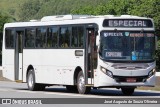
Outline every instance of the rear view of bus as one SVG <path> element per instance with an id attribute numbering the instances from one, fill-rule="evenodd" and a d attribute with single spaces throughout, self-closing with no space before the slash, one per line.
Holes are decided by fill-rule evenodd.
<path id="1" fill-rule="evenodd" d="M 155 47 L 155 39 L 154 30 L 155 32 L 154 25 L 152 19 L 126 15 L 122 15 L 121 17 L 113 17 L 109 19 L 105 19 L 102 24 L 102 27 L 100 31 L 99 51 L 99 59 L 98 66 L 97 70 L 100 71 L 96 74 L 98 78 L 99 79 L 95 79 L 95 86 L 101 87 L 106 86 L 110 86 L 118 88 L 121 88 L 122 92 L 127 95 L 129 95 L 133 94 L 134 90 L 137 86 L 154 86 L 155 84 L 155 68 L 156 64 L 154 59 Z"/>

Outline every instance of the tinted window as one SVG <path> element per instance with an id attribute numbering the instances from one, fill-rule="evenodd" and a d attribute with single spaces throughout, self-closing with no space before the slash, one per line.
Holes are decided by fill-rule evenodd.
<path id="1" fill-rule="evenodd" d="M 26 29 L 25 42 L 25 47 L 34 48 L 35 46 L 35 38 L 36 30 L 33 28 L 29 28 L 27 29 Z"/>
<path id="2" fill-rule="evenodd" d="M 48 48 L 53 47 L 57 47 L 58 45 L 58 28 L 56 27 L 51 28 L 47 29 L 49 30 L 47 38 L 47 47 L 50 47 Z"/>
<path id="3" fill-rule="evenodd" d="M 72 30 L 71 45 L 71 47 L 78 47 L 78 40 L 77 27 L 73 27 Z"/>
<path id="4" fill-rule="evenodd" d="M 73 47 L 82 47 L 85 45 L 83 44 L 84 38 L 84 27 L 73 27 L 72 30 L 71 45 Z"/>
<path id="5" fill-rule="evenodd" d="M 70 42 L 71 28 L 69 27 L 61 27 L 60 31 L 59 40 L 59 47 L 66 48 L 68 48 L 70 46 Z"/>
<path id="6" fill-rule="evenodd" d="M 84 27 L 78 27 L 78 32 L 77 30 L 78 38 L 78 47 L 84 47 L 84 42 L 83 44 L 84 40 Z"/>
<path id="7" fill-rule="evenodd" d="M 37 29 L 36 40 L 36 47 L 38 48 L 42 48 L 40 47 L 45 48 L 46 46 L 46 39 L 47 29 L 45 28 L 39 28 Z"/>
<path id="8" fill-rule="evenodd" d="M 5 33 L 6 33 L 5 37 L 6 47 L 9 48 L 13 48 L 14 46 L 14 30 L 6 29 Z"/>

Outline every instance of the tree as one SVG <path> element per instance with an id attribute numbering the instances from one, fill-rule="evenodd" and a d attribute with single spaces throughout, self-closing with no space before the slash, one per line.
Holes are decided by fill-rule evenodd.
<path id="1" fill-rule="evenodd" d="M 44 16 L 56 15 L 60 15 L 71 14 L 71 10 L 76 10 L 81 7 L 86 7 L 85 9 L 92 7 L 93 8 L 97 7 L 100 4 L 104 4 L 109 0 L 31 0 L 33 1 L 29 0 L 24 0 L 26 1 L 22 3 L 19 7 L 18 11 L 19 15 L 18 13 L 18 19 L 19 17 L 20 21 L 27 21 L 33 19 L 39 19 L 43 17 Z M 86 11 L 86 14 L 88 14 L 87 12 L 89 11 Z M 94 11 L 89 12 L 91 13 Z M 90 8 L 89 10 L 91 10 Z"/>
<path id="2" fill-rule="evenodd" d="M 18 20 L 23 21 L 27 21 L 33 19 L 34 17 L 38 12 L 42 4 L 40 1 L 41 0 L 32 0 L 30 1 L 31 0 L 27 1 L 21 5 L 20 5 L 19 9 L 19 13 L 18 16 L 20 19 Z"/>
<path id="3" fill-rule="evenodd" d="M 5 23 L 10 22 L 14 20 L 15 19 L 5 14 L 0 12 L 0 66 L 2 62 L 2 55 L 1 50 L 2 52 L 2 47 L 3 33 L 3 27 Z"/>

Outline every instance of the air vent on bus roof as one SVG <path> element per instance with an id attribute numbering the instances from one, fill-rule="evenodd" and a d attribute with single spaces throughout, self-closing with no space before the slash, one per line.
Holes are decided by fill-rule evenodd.
<path id="1" fill-rule="evenodd" d="M 88 18 L 92 16 L 90 15 L 57 15 L 55 16 L 46 16 L 41 19 L 41 21 L 52 21 L 65 20 L 69 20 L 76 19 L 85 18 L 83 17 Z"/>
<path id="2" fill-rule="evenodd" d="M 35 19 L 31 20 L 29 21 L 31 22 L 38 22 L 38 20 L 33 20 Z"/>
<path id="3" fill-rule="evenodd" d="M 114 15 L 103 15 L 106 17 L 114 17 Z"/>
<path id="4" fill-rule="evenodd" d="M 133 18 L 142 18 L 142 17 L 129 15 L 121 15 L 121 17 L 126 18 L 132 17 Z"/>
<path id="5" fill-rule="evenodd" d="M 121 15 L 121 17 L 131 17 L 131 15 Z"/>

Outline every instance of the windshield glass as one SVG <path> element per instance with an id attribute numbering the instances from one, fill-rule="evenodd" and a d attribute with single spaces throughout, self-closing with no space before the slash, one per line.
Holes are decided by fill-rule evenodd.
<path id="1" fill-rule="evenodd" d="M 100 55 L 102 59 L 109 60 L 128 60 L 135 61 L 142 60 L 140 61 L 149 60 L 153 60 L 155 48 L 155 43 L 154 32 L 145 32 L 127 31 L 103 31 L 102 33 L 101 31 L 100 44 Z"/>

